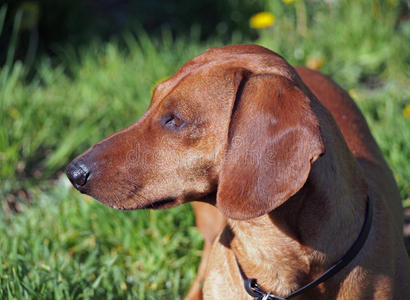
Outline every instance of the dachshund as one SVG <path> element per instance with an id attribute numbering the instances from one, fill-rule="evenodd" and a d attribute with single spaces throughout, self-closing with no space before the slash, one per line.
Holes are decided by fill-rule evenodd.
<path id="1" fill-rule="evenodd" d="M 402 238 L 403 214 L 399 191 L 392 174 L 361 113 L 346 91 L 320 72 L 303 67 L 294 68 L 276 53 L 257 45 L 234 45 L 209 50 L 186 63 L 170 78 L 155 87 L 149 108 L 139 121 L 99 142 L 69 164 L 66 173 L 75 188 L 116 209 L 168 208 L 193 201 L 197 224 L 205 241 L 203 255 L 198 274 L 186 299 L 377 299 L 410 299 L 410 264 Z"/>

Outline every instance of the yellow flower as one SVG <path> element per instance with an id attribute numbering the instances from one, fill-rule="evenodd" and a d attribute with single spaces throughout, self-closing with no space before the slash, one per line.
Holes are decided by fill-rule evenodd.
<path id="1" fill-rule="evenodd" d="M 272 13 L 268 12 L 261 12 L 256 14 L 251 17 L 249 22 L 251 28 L 260 29 L 266 28 L 271 26 L 273 25 L 275 21 L 275 17 Z"/>
<path id="2" fill-rule="evenodd" d="M 307 67 L 312 68 L 310 69 L 318 70 L 322 67 L 324 63 L 324 59 L 319 57 L 311 57 L 310 59 L 309 57 L 306 63 Z"/>
<path id="3" fill-rule="evenodd" d="M 410 118 L 410 104 L 406 105 L 404 109 L 402 111 L 403 116 L 406 118 Z"/>
<path id="4" fill-rule="evenodd" d="M 292 3 L 296 2 L 296 0 L 282 0 L 282 2 L 288 5 Z"/>

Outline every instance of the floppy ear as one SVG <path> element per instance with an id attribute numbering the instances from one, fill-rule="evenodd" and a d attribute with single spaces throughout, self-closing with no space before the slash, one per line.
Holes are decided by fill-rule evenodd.
<path id="1" fill-rule="evenodd" d="M 295 194 L 306 182 L 312 164 L 324 150 L 318 121 L 311 108 L 309 99 L 294 83 L 282 76 L 265 74 L 243 78 L 238 90 L 232 113 L 228 134 L 228 142 L 219 177 L 216 205 L 226 217 L 234 219 L 248 219 L 260 216 L 273 210 Z"/>

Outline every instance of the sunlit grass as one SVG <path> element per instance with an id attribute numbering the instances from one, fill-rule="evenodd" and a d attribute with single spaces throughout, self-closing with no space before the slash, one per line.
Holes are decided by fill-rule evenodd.
<path id="1" fill-rule="evenodd" d="M 2 234 L 0 241 L 0 299 L 7 299 L 83 299 L 111 299 L 119 297 L 125 299 L 176 299 L 186 291 L 194 277 L 196 266 L 200 257 L 201 241 L 188 205 L 164 211 L 137 211 L 127 212 L 110 209 L 90 198 L 86 198 L 62 185 L 57 185 L 46 193 L 35 192 L 33 199 L 34 205 L 22 205 L 20 214 L 0 214 L 0 230 Z"/>

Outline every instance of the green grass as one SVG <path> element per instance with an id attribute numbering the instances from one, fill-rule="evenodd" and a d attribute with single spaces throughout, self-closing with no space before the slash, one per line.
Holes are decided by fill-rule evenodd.
<path id="1" fill-rule="evenodd" d="M 109 299 L 117 298 L 130 299 L 176 299 L 186 291 L 195 275 L 195 267 L 199 261 L 200 253 L 201 240 L 195 227 L 193 218 L 188 205 L 166 211 L 118 211 L 110 209 L 87 197 L 68 189 L 62 184 L 58 184 L 46 193 L 35 191 L 36 204 L 29 206 L 23 204 L 19 215 L 5 214 L 0 218 L 0 231 L 2 235 L 0 242 L 0 299 Z"/>
<path id="2" fill-rule="evenodd" d="M 98 299 L 102 298 L 163 299 L 178 299 L 186 292 L 192 279 L 200 256 L 201 239 L 194 226 L 194 218 L 188 205 L 164 211 L 140 211 L 128 212 L 112 210 L 72 190 L 68 190 L 61 180 L 55 181 L 68 161 L 102 138 L 130 124 L 139 118 L 148 106 L 153 85 L 160 79 L 174 73 L 183 63 L 202 52 L 211 45 L 223 45 L 219 40 L 200 42 L 195 29 L 190 36 L 176 39 L 165 29 L 161 39 L 151 39 L 147 33 L 128 34 L 106 43 L 92 41 L 86 48 L 77 49 L 69 45 L 62 47 L 58 58 L 53 60 L 46 57 L 37 62 L 34 76 L 29 78 L 29 70 L 20 62 L 13 63 L 14 43 L 9 46 L 7 63 L 0 70 L 0 205 L 0 299 Z M 280 53 L 292 64 L 307 65 L 315 58 L 323 63 L 321 70 L 330 75 L 352 94 L 365 116 L 398 182 L 404 205 L 410 206 L 410 121 L 402 115 L 403 108 L 410 103 L 409 48 L 410 22 L 399 21 L 398 1 L 339 1 L 331 6 L 320 2 L 303 8 L 303 1 L 289 5 L 265 0 L 264 6 L 276 15 L 275 26 L 260 31 L 260 37 L 256 42 Z M 15 202 L 21 213 L 10 213 L 9 208 Z M 231 42 L 244 42 L 239 33 L 233 35 Z M 0 31 L 1 35 L 2 13 L 0 9 Z"/>

